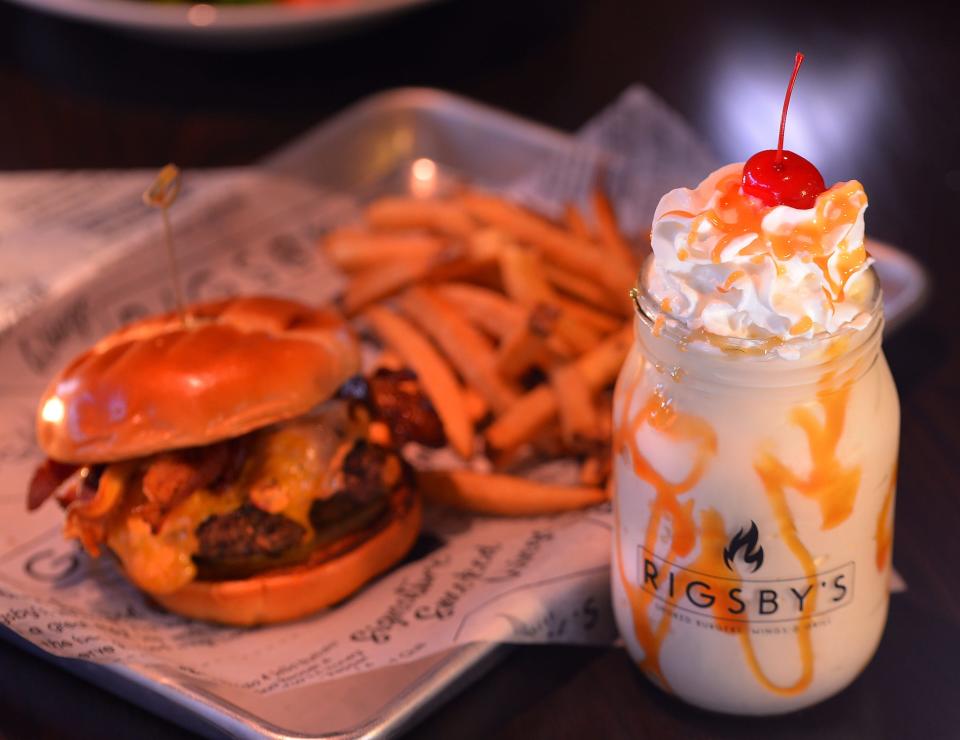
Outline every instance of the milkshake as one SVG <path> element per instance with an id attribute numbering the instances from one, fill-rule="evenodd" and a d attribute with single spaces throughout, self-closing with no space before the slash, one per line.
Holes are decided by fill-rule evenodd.
<path id="1" fill-rule="evenodd" d="M 635 345 L 619 376 L 614 403 L 614 460 L 616 523 L 612 562 L 613 603 L 628 652 L 656 685 L 707 710 L 767 715 L 802 708 L 839 692 L 861 672 L 877 648 L 887 616 L 899 423 L 897 394 L 880 346 L 883 322 L 880 289 L 864 244 L 865 191 L 856 180 L 825 187 L 811 164 L 784 150 L 780 148 L 716 171 L 693 190 L 681 188 L 664 195 L 653 219 L 652 253 L 642 269 L 636 292 Z"/>

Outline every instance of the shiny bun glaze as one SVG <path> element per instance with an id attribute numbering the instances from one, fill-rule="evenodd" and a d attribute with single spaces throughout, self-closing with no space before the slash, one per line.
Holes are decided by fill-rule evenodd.
<path id="1" fill-rule="evenodd" d="M 205 445 L 301 414 L 330 397 L 345 380 L 359 370 L 359 349 L 349 329 L 336 313 L 273 297 L 238 297 L 188 307 L 186 326 L 176 312 L 147 318 L 112 333 L 73 360 L 49 385 L 38 406 L 37 433 L 39 444 L 48 456 L 61 462 L 102 463 L 138 457 L 169 449 Z"/>

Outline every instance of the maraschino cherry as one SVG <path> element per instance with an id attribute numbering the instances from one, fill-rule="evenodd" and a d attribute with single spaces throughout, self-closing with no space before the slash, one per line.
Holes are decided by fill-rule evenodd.
<path id="1" fill-rule="evenodd" d="M 804 55 L 798 51 L 795 60 L 795 65 L 787 89 L 783 105 L 777 150 L 764 150 L 752 156 L 744 165 L 742 181 L 742 192 L 759 198 L 768 206 L 784 205 L 800 209 L 807 209 L 814 206 L 818 195 L 826 190 L 823 177 L 811 162 L 797 154 L 783 149 L 786 116 L 791 95 Z"/>

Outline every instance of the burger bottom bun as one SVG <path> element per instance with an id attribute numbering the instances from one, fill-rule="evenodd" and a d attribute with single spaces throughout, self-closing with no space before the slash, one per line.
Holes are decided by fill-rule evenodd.
<path id="1" fill-rule="evenodd" d="M 402 512 L 395 510 L 389 523 L 357 547 L 330 560 L 314 565 L 306 565 L 240 580 L 220 581 L 195 581 L 170 594 L 150 594 L 153 599 L 170 611 L 192 618 L 239 626 L 249 626 L 294 620 L 338 603 L 357 591 L 363 585 L 391 567 L 410 551 L 420 532 L 422 513 L 420 497 L 414 493 L 408 508 Z"/>

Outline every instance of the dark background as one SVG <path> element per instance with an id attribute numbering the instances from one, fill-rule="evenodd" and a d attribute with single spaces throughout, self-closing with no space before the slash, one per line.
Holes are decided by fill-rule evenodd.
<path id="1" fill-rule="evenodd" d="M 889 626 L 876 659 L 853 687 L 819 707 L 775 720 L 741 720 L 710 715 L 682 706 L 650 687 L 620 650 L 525 647 L 414 730 L 417 737 L 700 737 L 945 738 L 960 736 L 960 364 L 958 246 L 946 230 L 960 208 L 960 37 L 948 14 L 921 4 L 692 2 L 459 0 L 429 8 L 349 37 L 287 49 L 254 52 L 192 51 L 46 18 L 0 3 L 0 165 L 2 169 L 157 166 L 172 160 L 185 167 L 247 164 L 362 96 L 398 85 L 428 85 L 453 90 L 563 129 L 574 130 L 633 82 L 644 82 L 682 113 L 725 161 L 739 160 L 774 145 L 780 102 L 795 50 L 808 54 L 793 103 L 786 144 L 816 162 L 828 182 L 856 177 L 869 192 L 868 232 L 912 252 L 930 269 L 934 291 L 926 309 L 885 345 L 902 402 L 902 451 L 897 505 L 895 562 L 911 589 L 893 599 Z M 173 737 L 182 731 L 0 642 L 0 737 Z"/>

